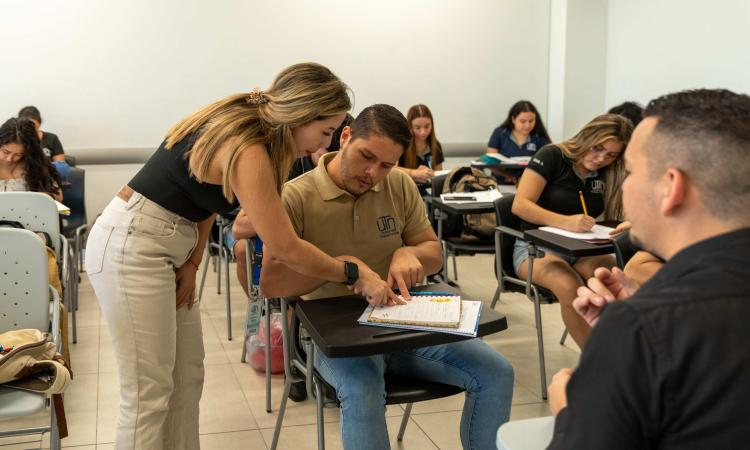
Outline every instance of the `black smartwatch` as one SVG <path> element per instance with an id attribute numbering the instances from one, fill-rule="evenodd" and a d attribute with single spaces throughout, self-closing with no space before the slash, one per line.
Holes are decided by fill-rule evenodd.
<path id="1" fill-rule="evenodd" d="M 355 284 L 359 278 L 359 272 L 357 264 L 349 261 L 344 261 L 344 270 L 346 279 L 342 284 L 349 286 Z"/>

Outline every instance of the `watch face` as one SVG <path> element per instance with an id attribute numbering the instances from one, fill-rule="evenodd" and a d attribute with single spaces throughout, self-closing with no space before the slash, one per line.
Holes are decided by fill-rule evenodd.
<path id="1" fill-rule="evenodd" d="M 347 279 L 345 283 L 348 285 L 354 284 L 357 280 L 359 276 L 358 270 L 358 266 L 354 263 L 347 261 L 345 263 L 345 275 Z"/>

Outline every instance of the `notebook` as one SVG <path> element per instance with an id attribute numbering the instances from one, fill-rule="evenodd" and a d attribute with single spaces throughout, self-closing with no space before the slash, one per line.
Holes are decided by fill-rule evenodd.
<path id="1" fill-rule="evenodd" d="M 555 227 L 547 226 L 540 227 L 539 229 L 545 231 L 567 237 L 580 240 L 591 243 L 607 243 L 611 241 L 611 237 L 609 233 L 615 229 L 613 228 L 595 224 L 590 232 L 582 232 L 584 233 L 573 232 Z"/>
<path id="2" fill-rule="evenodd" d="M 65 205 L 57 201 L 55 201 L 57 208 L 59 214 L 62 215 L 66 215 L 66 216 L 71 214 L 70 209 Z"/>
<path id="3" fill-rule="evenodd" d="M 368 319 L 375 306 L 369 305 L 364 311 L 358 319 L 358 323 L 362 325 L 417 331 L 439 332 L 464 336 L 476 337 L 478 332 L 478 327 L 482 306 L 482 302 L 478 301 L 462 300 L 461 313 L 461 319 L 457 328 L 421 326 L 386 323 L 374 322 L 369 322 Z"/>
<path id="4" fill-rule="evenodd" d="M 437 327 L 457 328 L 461 318 L 461 297 L 456 295 L 424 296 L 416 295 L 405 304 L 389 306 L 378 305 L 373 308 L 368 318 L 368 322 Z"/>

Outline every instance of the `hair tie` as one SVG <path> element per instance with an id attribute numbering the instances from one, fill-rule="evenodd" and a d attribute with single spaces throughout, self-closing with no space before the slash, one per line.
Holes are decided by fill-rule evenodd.
<path id="1" fill-rule="evenodd" d="M 246 99 L 247 103 L 254 105 L 259 105 L 267 103 L 268 99 L 264 93 L 260 89 L 256 87 L 251 91 Z"/>

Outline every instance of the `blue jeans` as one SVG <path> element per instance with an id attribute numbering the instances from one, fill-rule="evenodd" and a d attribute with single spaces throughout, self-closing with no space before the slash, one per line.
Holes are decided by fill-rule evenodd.
<path id="1" fill-rule="evenodd" d="M 463 448 L 476 450 L 495 449 L 495 441 L 498 428 L 509 419 L 514 382 L 513 368 L 503 356 L 479 339 L 458 342 L 366 357 L 328 358 L 316 348 L 315 365 L 321 376 L 336 389 L 338 399 L 341 405 L 341 430 L 344 449 L 371 450 L 390 449 L 385 416 L 385 392 L 384 373 L 390 373 L 462 387 L 466 389 L 466 396 L 461 420 L 460 435 Z"/>

